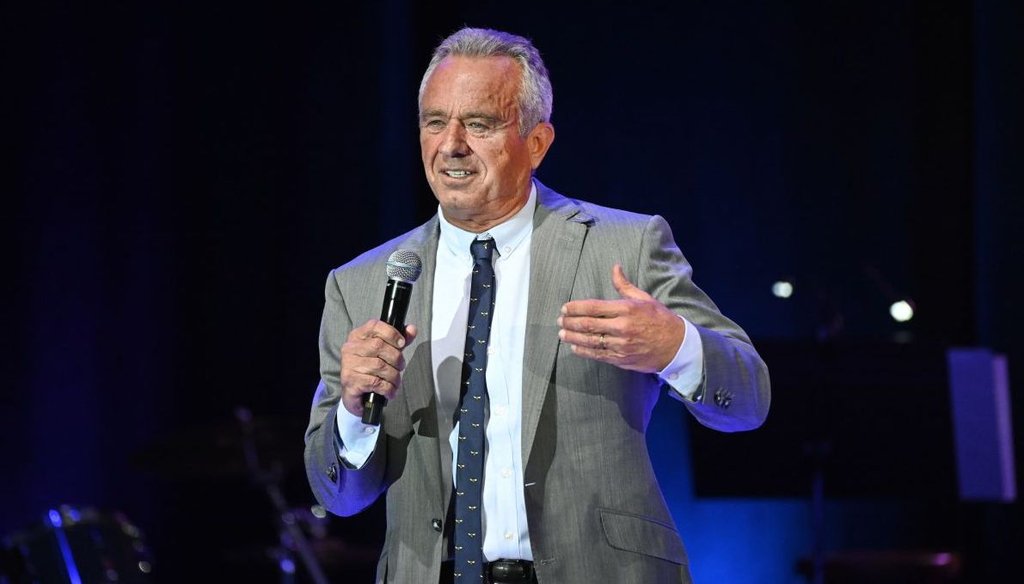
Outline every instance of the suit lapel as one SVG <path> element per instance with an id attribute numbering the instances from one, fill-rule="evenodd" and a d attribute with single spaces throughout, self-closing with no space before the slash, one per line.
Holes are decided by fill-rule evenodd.
<path id="1" fill-rule="evenodd" d="M 526 340 L 523 369 L 523 420 L 522 447 L 524 466 L 528 464 L 542 409 L 549 386 L 559 342 L 556 320 L 562 305 L 569 300 L 577 272 L 581 252 L 591 218 L 574 202 L 552 191 L 537 181 L 538 193 L 538 205 L 534 218 L 534 229 L 532 237 L 529 298 L 526 327 Z"/>
<path id="2" fill-rule="evenodd" d="M 422 260 L 423 271 L 415 286 L 412 300 L 406 320 L 418 327 L 416 339 L 406 352 L 408 363 L 403 379 L 403 386 L 416 433 L 426 437 L 437 437 L 438 448 L 425 448 L 421 454 L 424 458 L 423 465 L 427 472 L 425 493 L 436 492 L 438 497 L 428 497 L 441 505 L 435 516 L 442 516 L 450 489 L 450 480 L 445 482 L 443 468 L 450 467 L 450 456 L 447 464 L 442 466 L 441 450 L 447 443 L 447 437 L 451 429 L 439 429 L 440 416 L 436 414 L 436 390 L 434 381 L 430 340 L 431 336 L 432 303 L 439 228 L 436 216 L 402 242 L 400 246 L 417 252 Z"/>

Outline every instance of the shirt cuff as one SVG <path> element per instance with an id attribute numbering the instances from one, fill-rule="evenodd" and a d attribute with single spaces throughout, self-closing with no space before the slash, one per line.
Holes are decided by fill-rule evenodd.
<path id="1" fill-rule="evenodd" d="M 337 416 L 338 457 L 351 469 L 358 469 L 362 467 L 374 451 L 379 435 L 379 427 L 362 423 L 361 417 L 353 415 L 344 407 L 339 405 Z"/>
<path id="2" fill-rule="evenodd" d="M 697 401 L 698 391 L 703 381 L 704 373 L 703 347 L 699 332 L 694 325 L 680 315 L 685 325 L 685 332 L 684 339 L 672 361 L 658 374 L 659 378 L 672 389 L 671 394 L 686 401 Z"/>

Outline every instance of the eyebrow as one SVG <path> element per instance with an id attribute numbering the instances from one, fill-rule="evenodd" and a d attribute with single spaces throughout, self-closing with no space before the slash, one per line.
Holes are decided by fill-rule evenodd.
<path id="1" fill-rule="evenodd" d="M 467 112 L 463 115 L 458 117 L 460 121 L 464 120 L 475 119 L 483 120 L 495 124 L 510 123 L 510 122 L 494 115 L 489 113 L 479 112 Z M 431 118 L 438 117 L 447 119 L 451 117 L 445 111 L 434 109 L 436 110 L 428 110 L 420 113 L 418 118 L 422 121 Z"/>
<path id="2" fill-rule="evenodd" d="M 461 120 L 476 119 L 482 120 L 497 125 L 507 121 L 492 114 L 480 112 L 468 112 L 464 115 L 460 117 Z"/>
<path id="3" fill-rule="evenodd" d="M 440 110 L 431 110 L 423 111 L 419 113 L 419 119 L 422 120 L 433 117 L 447 117 L 446 113 Z"/>

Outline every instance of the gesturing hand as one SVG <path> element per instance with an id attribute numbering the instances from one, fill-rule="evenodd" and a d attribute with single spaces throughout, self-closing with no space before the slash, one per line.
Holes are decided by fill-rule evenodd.
<path id="1" fill-rule="evenodd" d="M 380 320 L 372 320 L 351 331 L 341 349 L 341 368 L 342 402 L 345 408 L 354 415 L 361 416 L 363 408 L 361 399 L 363 394 L 371 392 L 379 394 L 390 400 L 394 398 L 400 383 L 401 373 L 406 366 L 401 350 L 416 337 L 416 328 L 413 324 L 406 327 L 404 336 L 394 328 Z"/>
<path id="2" fill-rule="evenodd" d="M 618 300 L 577 300 L 564 304 L 557 322 L 560 328 L 559 338 L 570 345 L 574 354 L 615 365 L 625 369 L 643 372 L 657 372 L 665 368 L 675 356 L 684 338 L 686 325 L 678 316 L 649 294 L 638 288 L 626 278 L 620 265 L 616 264 L 612 271 L 612 283 L 622 298 Z"/>

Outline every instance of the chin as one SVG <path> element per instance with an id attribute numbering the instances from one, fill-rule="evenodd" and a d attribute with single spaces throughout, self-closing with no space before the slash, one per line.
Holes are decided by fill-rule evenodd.
<path id="1" fill-rule="evenodd" d="M 478 200 L 476 193 L 468 191 L 456 189 L 442 185 L 435 193 L 438 200 L 443 208 L 450 208 L 455 209 L 460 208 L 471 207 L 474 201 Z"/>
<path id="2" fill-rule="evenodd" d="M 443 210 L 451 214 L 463 211 L 472 208 L 470 201 L 464 198 L 454 197 L 448 197 L 439 199 L 440 205 Z"/>

